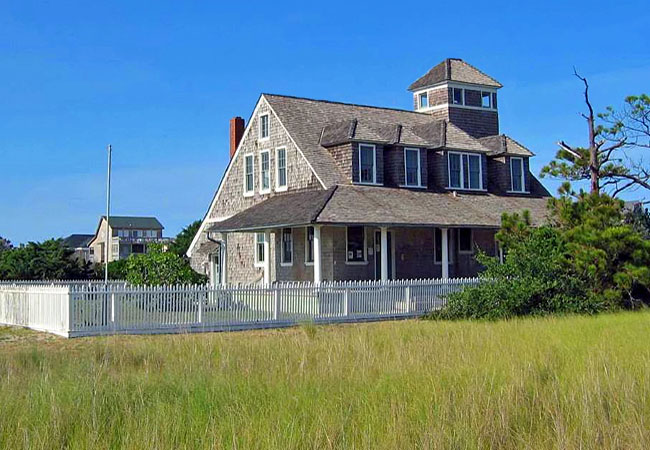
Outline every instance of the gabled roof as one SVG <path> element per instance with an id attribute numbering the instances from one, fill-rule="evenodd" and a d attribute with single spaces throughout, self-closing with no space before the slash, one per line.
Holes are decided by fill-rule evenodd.
<path id="1" fill-rule="evenodd" d="M 109 223 L 112 228 L 133 229 L 156 229 L 161 230 L 165 227 L 154 217 L 121 216 L 110 216 Z M 101 216 L 101 220 L 105 220 L 106 216 Z"/>
<path id="2" fill-rule="evenodd" d="M 502 135 L 489 136 L 478 139 L 484 146 L 489 148 L 491 156 L 509 155 L 518 156 L 524 156 L 529 157 L 534 156 L 534 153 L 515 140 L 504 134 Z"/>
<path id="3" fill-rule="evenodd" d="M 418 79 L 409 86 L 408 90 L 413 91 L 447 81 L 452 81 L 487 86 L 497 88 L 503 87 L 498 81 L 484 73 L 475 67 L 465 62 L 461 59 L 453 58 L 448 58 L 443 61 L 429 70 L 427 73 Z"/>
<path id="4" fill-rule="evenodd" d="M 335 225 L 357 224 L 383 226 L 434 226 L 498 228 L 501 224 L 501 213 L 529 210 L 533 225 L 540 225 L 546 221 L 548 197 L 544 195 L 536 196 L 499 196 L 491 194 L 456 194 L 394 188 L 347 185 L 340 185 L 332 189 L 281 194 L 270 198 L 241 212 L 230 218 L 213 224 L 207 230 L 216 232 L 257 231 L 270 228 L 301 226 L 317 223 Z"/>
<path id="5" fill-rule="evenodd" d="M 62 241 L 64 246 L 68 248 L 73 248 L 71 249 L 79 248 L 88 247 L 89 242 L 93 239 L 94 235 L 90 234 L 72 234 L 62 239 Z"/>
<path id="6" fill-rule="evenodd" d="M 327 187 L 346 183 L 346 179 L 333 157 L 324 147 L 352 141 L 360 141 L 382 143 L 392 145 L 409 145 L 432 148 L 449 148 L 488 153 L 490 149 L 455 125 L 447 122 L 435 119 L 429 114 L 411 111 L 328 101 L 269 94 L 263 94 L 271 107 L 312 166 Z"/>

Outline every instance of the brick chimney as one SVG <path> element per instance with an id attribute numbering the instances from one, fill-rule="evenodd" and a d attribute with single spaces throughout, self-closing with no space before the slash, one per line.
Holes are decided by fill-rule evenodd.
<path id="1" fill-rule="evenodd" d="M 243 136 L 245 125 L 244 119 L 240 117 L 235 117 L 230 120 L 230 158 L 232 159 L 241 140 Z"/>

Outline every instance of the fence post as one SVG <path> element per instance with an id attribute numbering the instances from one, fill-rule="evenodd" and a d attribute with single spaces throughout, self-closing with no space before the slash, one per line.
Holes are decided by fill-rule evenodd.
<path id="1" fill-rule="evenodd" d="M 349 287 L 346 287 L 344 290 L 344 315 L 345 317 L 349 316 Z"/>
<path id="2" fill-rule="evenodd" d="M 274 291 L 274 305 L 273 316 L 273 320 L 277 321 L 279 316 L 280 302 L 279 288 L 276 287 Z"/>
<path id="3" fill-rule="evenodd" d="M 115 299 L 115 293 L 111 291 L 111 323 L 112 329 L 114 332 L 115 328 L 115 308 L 116 304 Z"/>
<path id="4" fill-rule="evenodd" d="M 405 289 L 405 293 L 406 311 L 404 312 L 409 313 L 411 309 L 410 294 L 410 286 L 408 285 L 406 285 Z"/>
<path id="5" fill-rule="evenodd" d="M 204 297 L 202 296 L 200 291 L 199 291 L 197 296 L 198 302 L 198 323 L 202 325 L 203 317 L 203 309 Z M 207 298 L 210 292 L 210 288 L 206 288 L 206 294 L 205 298 L 207 301 Z"/>

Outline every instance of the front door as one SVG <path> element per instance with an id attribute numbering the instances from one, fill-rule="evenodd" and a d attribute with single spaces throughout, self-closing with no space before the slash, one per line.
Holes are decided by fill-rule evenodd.
<path id="1" fill-rule="evenodd" d="M 210 282 L 212 286 L 221 285 L 221 251 L 217 251 L 210 255 Z"/>
<path id="2" fill-rule="evenodd" d="M 375 279 L 381 279 L 381 232 L 376 230 L 375 235 L 374 243 L 375 263 Z M 388 261 L 388 279 L 394 279 L 393 270 L 393 234 L 390 230 L 387 233 Z"/>

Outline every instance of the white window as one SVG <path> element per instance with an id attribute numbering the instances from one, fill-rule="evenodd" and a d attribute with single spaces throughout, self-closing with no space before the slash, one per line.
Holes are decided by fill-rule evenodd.
<path id="1" fill-rule="evenodd" d="M 511 190 L 514 192 L 524 192 L 525 190 L 524 169 L 523 158 L 515 157 L 510 157 L 511 179 Z"/>
<path id="2" fill-rule="evenodd" d="M 374 184 L 376 181 L 376 148 L 374 145 L 364 144 L 359 144 L 359 183 L 365 183 Z"/>
<path id="3" fill-rule="evenodd" d="M 481 106 L 484 108 L 492 108 L 492 93 L 483 91 L 481 93 Z"/>
<path id="4" fill-rule="evenodd" d="M 267 150 L 263 150 L 265 151 L 260 152 L 260 193 L 266 193 L 270 192 L 270 152 Z"/>
<path id="5" fill-rule="evenodd" d="M 244 194 L 252 195 L 254 190 L 254 157 L 251 153 L 245 156 L 244 179 Z"/>
<path id="6" fill-rule="evenodd" d="M 276 149 L 276 191 L 281 191 L 287 189 L 287 156 L 286 147 Z"/>
<path id="7" fill-rule="evenodd" d="M 429 105 L 427 92 L 423 92 L 425 93 L 420 93 L 418 97 L 419 99 L 418 103 L 419 105 L 419 109 L 423 109 L 428 107 Z"/>
<path id="8" fill-rule="evenodd" d="M 270 135 L 270 127 L 269 114 L 267 113 L 268 114 L 263 114 L 259 116 L 259 139 L 261 140 L 265 139 L 268 139 Z"/>
<path id="9" fill-rule="evenodd" d="M 114 243 L 111 245 L 112 255 L 113 259 L 116 259 L 119 255 L 119 245 L 118 243 Z"/>
<path id="10" fill-rule="evenodd" d="M 466 153 L 448 152 L 448 164 L 449 188 L 468 189 L 480 190 L 483 189 L 482 182 L 482 172 L 481 155 Z"/>
<path id="11" fill-rule="evenodd" d="M 458 230 L 458 250 L 460 254 L 469 254 L 473 253 L 473 238 L 472 229 L 468 228 L 462 228 Z"/>
<path id="12" fill-rule="evenodd" d="M 414 186 L 418 187 L 421 186 L 420 152 L 420 149 L 416 148 L 404 148 L 405 174 L 405 186 Z"/>
<path id="13" fill-rule="evenodd" d="M 351 263 L 366 262 L 365 228 L 362 226 L 351 226 L 346 228 L 346 262 Z"/>
<path id="14" fill-rule="evenodd" d="M 281 236 L 281 264 L 286 265 L 292 265 L 293 261 L 293 245 L 292 228 L 283 228 Z"/>
<path id="15" fill-rule="evenodd" d="M 256 241 L 255 246 L 255 266 L 262 266 L 265 260 L 264 255 L 265 233 L 261 232 L 257 232 L 255 236 Z"/>
<path id="16" fill-rule="evenodd" d="M 305 264 L 309 265 L 313 264 L 314 260 L 314 227 L 307 227 L 305 234 Z"/>
<path id="17" fill-rule="evenodd" d="M 454 87 L 452 90 L 451 103 L 455 105 L 464 105 L 464 91 L 462 88 L 458 88 Z"/>

